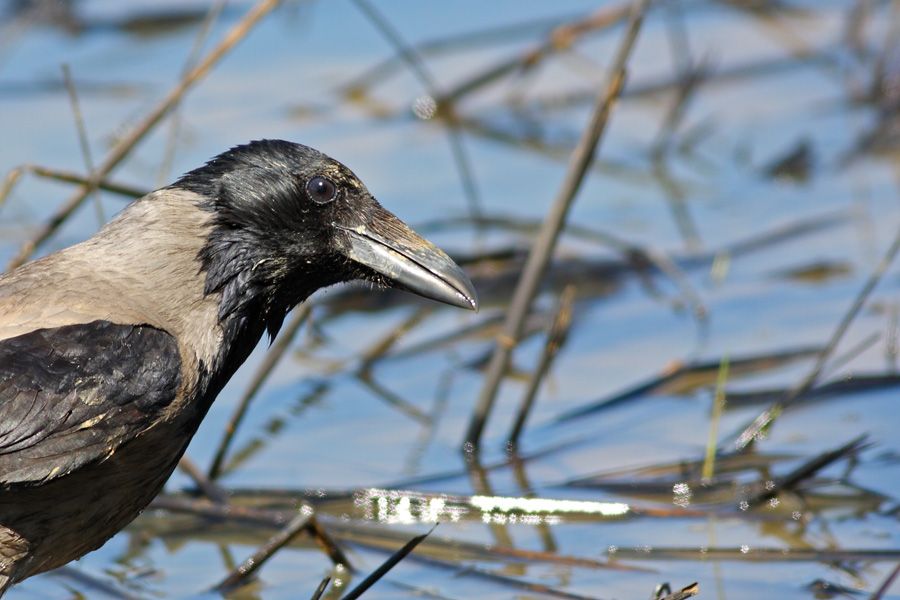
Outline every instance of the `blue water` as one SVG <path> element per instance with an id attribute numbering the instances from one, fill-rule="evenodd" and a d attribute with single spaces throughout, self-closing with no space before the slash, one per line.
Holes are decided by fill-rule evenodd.
<path id="1" fill-rule="evenodd" d="M 818 48 L 837 58 L 831 65 L 813 64 L 703 86 L 689 104 L 679 133 L 709 126 L 689 152 L 670 153 L 666 165 L 705 251 L 802 219 L 843 210 L 842 224 L 732 259 L 720 278 L 705 265 L 686 274 L 710 314 L 705 329 L 686 311 L 671 307 L 678 290 L 665 278 L 654 278 L 663 300 L 629 276 L 609 295 L 579 302 L 574 328 L 539 396 L 531 424 L 546 424 L 555 416 L 653 377 L 675 360 L 744 355 L 825 342 L 900 225 L 894 157 L 868 154 L 845 164 L 858 138 L 878 123 L 876 109 L 847 99 L 866 80 L 869 62 L 857 67 L 839 42 L 850 2 L 805 3 L 809 13 L 766 19 L 703 2 L 685 2 L 683 17 L 654 13 L 646 24 L 630 66 L 630 90 L 673 75 L 669 20 L 683 18 L 693 57 L 719 69 Z M 371 95 L 389 114 L 378 115 L 337 95 L 338 87 L 393 53 L 389 45 L 350 1 L 289 3 L 268 17 L 189 94 L 178 109 L 180 123 L 171 170 L 160 172 L 170 131 L 168 122 L 155 129 L 110 178 L 151 190 L 234 144 L 268 136 L 316 146 L 350 166 L 385 205 L 411 224 L 468 213 L 444 126 L 412 117 L 408 110 L 426 91 L 407 70 L 380 82 Z M 425 413 L 435 409 L 443 375 L 452 374 L 449 395 L 435 428 L 428 429 L 383 401 L 350 374 L 331 376 L 328 389 L 313 402 L 306 397 L 330 364 L 352 359 L 409 316 L 409 306 L 377 313 L 349 314 L 322 324 L 323 344 L 307 328 L 260 393 L 235 441 L 235 449 L 256 443 L 259 448 L 222 482 L 235 487 L 355 489 L 463 467 L 458 448 L 481 385 L 481 372 L 464 366 L 490 347 L 483 337 L 377 366 L 374 379 Z M 98 25 L 76 35 L 49 23 L 22 23 L 7 15 L 0 39 L 0 174 L 25 163 L 83 172 L 85 168 L 59 67 L 64 62 L 73 70 L 94 163 L 177 82 L 196 36 L 198 24 L 145 37 Z M 532 428 L 523 442 L 526 452 L 575 440 L 581 443 L 528 464 L 528 477 L 541 496 L 616 499 L 616 494 L 554 487 L 570 479 L 610 470 L 696 459 L 707 442 L 709 391 L 652 396 L 560 428 Z M 677 255 L 699 246 L 682 235 L 666 202 L 673 189 L 656 176 L 648 153 L 673 96 L 626 99 L 618 105 L 598 156 L 604 166 L 585 181 L 569 221 Z M 815 513 L 804 533 L 789 522 L 775 527 L 739 519 L 639 519 L 615 523 L 571 522 L 552 527 L 559 554 L 602 559 L 609 546 L 897 548 L 900 538 L 895 518 L 838 508 Z M 819 577 L 872 592 L 894 566 L 889 562 L 869 562 L 857 573 L 820 562 L 621 561 L 656 572 L 611 571 L 535 564 L 464 562 L 590 597 L 648 597 L 655 583 L 701 581 L 702 597 L 811 597 L 803 586 Z M 177 530 L 144 540 L 138 525 L 72 567 L 105 581 L 118 581 L 142 597 L 185 598 L 205 591 L 228 573 L 223 554 L 242 561 L 265 538 Z M 868 431 L 873 444 L 853 471 L 852 482 L 894 499 L 900 489 L 893 389 L 801 407 L 781 419 L 763 449 L 808 457 Z M 541 220 L 561 182 L 566 160 L 464 132 L 463 139 L 485 211 Z M 376 4 L 409 43 L 538 18 L 584 14 L 604 3 L 565 0 L 425 3 L 410 0 Z M 621 30 L 590 37 L 513 86 L 508 79 L 465 100 L 459 113 L 497 123 L 517 123 L 505 100 L 517 91 L 530 100 L 598 89 Z M 0 258 L 4 263 L 73 190 L 26 175 L 0 210 Z M 248 597 L 307 597 L 331 567 L 318 549 L 285 549 L 268 564 Z M 884 370 L 891 306 L 896 306 L 898 275 L 892 268 L 840 345 L 839 355 L 876 331 L 883 337 L 838 373 Z M 407 561 L 390 577 L 452 597 L 539 597 L 501 584 Z M 428 58 L 428 67 L 443 90 L 493 62 L 533 47 L 541 37 L 534 34 Z M 218 399 L 187 453 L 202 466 L 209 464 L 224 425 L 266 348 L 259 348 Z M 203 2 L 75 2 L 73 11 L 86 23 L 106 23 L 147 11 L 208 7 Z M 764 178 L 761 169 L 805 138 L 816 151 L 812 176 L 801 183 Z M 430 236 L 447 249 L 467 252 L 529 242 L 520 234 L 492 230 L 480 238 L 463 227 Z M 28 581 L 8 595 L 12 598 L 98 597 L 99 591 L 51 573 Z M 497 458 L 525 384 L 517 379 L 504 386 L 485 441 L 488 458 Z M 476 316 L 442 308 L 398 344 L 397 350 L 502 311 L 494 304 Z M 557 140 L 574 143 L 588 113 L 587 104 L 536 114 Z M 89 201 L 39 251 L 48 252 L 88 237 L 100 224 Z M 786 279 L 777 273 L 822 261 L 849 264 L 849 274 L 812 283 Z M 475 521 L 440 525 L 440 536 L 495 544 L 494 530 Z M 808 361 L 734 383 L 790 386 L 810 368 Z M 207 52 L 251 5 L 231 2 L 204 44 Z M 595 244 L 564 236 L 559 254 L 597 258 L 615 255 Z M 542 541 L 533 525 L 506 525 L 517 548 L 541 549 Z M 530 371 L 544 343 L 540 337 L 526 341 L 516 354 L 517 368 Z M 759 407 L 727 412 L 718 430 L 723 437 L 756 415 Z M 472 493 L 469 478 L 455 477 L 428 485 L 433 492 Z M 491 477 L 496 494 L 523 494 L 509 470 Z M 865 39 L 876 50 L 883 41 L 886 18 L 869 22 Z M 374 568 L 385 555 L 358 549 L 352 555 L 363 571 Z M 369 597 L 397 598 L 413 595 L 384 581 Z M 124 205 L 119 197 L 100 194 L 106 218 Z M 177 473 L 167 488 L 174 492 L 188 483 Z M 538 302 L 548 310 L 556 299 L 547 293 Z"/>

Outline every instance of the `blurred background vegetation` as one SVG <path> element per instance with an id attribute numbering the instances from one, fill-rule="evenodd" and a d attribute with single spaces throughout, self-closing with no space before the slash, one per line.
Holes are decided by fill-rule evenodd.
<path id="1" fill-rule="evenodd" d="M 900 443 L 897 436 L 898 270 L 892 261 L 900 243 L 897 158 L 900 141 L 900 6 L 893 0 L 688 0 L 618 1 L 212 0 L 5 0 L 0 6 L 0 260 L 10 265 L 86 238 L 126 203 L 239 142 L 275 136 L 313 146 L 348 164 L 387 207 L 453 254 L 472 276 L 483 304 L 477 316 L 422 303 L 408 295 L 349 287 L 327 290 L 297 310 L 275 344 L 260 347 L 219 398 L 162 499 L 108 545 L 67 568 L 25 582 L 9 598 L 186 597 L 307 598 L 329 576 L 322 598 L 341 598 L 412 537 L 438 528 L 365 594 L 367 598 L 676 598 L 696 593 L 708 598 L 888 597 L 900 555 Z M 535 298 L 512 337 L 510 304 L 542 228 L 548 233 L 554 207 L 572 202 Z M 496 395 L 486 383 L 496 349 L 515 346 Z M 588 152 L 584 177 L 574 177 L 578 140 Z M 609 108 L 604 130 L 589 134 L 597 106 Z M 496 398 L 484 427 L 471 421 L 487 398 Z M 238 566 L 261 548 L 256 571 L 246 576 Z M 615 89 L 617 59 L 627 66 L 623 88 Z"/>

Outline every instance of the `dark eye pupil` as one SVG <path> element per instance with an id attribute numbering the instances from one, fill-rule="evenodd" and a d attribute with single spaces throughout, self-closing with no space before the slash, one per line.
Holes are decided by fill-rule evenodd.
<path id="1" fill-rule="evenodd" d="M 325 177 L 317 176 L 309 180 L 306 187 L 308 195 L 316 202 L 323 203 L 333 200 L 336 194 L 336 188 L 335 184 Z"/>

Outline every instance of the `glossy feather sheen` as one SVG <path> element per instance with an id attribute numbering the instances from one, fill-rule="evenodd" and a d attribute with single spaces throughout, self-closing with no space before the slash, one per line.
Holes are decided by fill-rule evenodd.
<path id="1" fill-rule="evenodd" d="M 104 459 L 160 419 L 177 393 L 181 378 L 177 344 L 171 335 L 149 326 L 116 325 L 104 320 L 91 323 L 39 330 L 0 342 L 0 485 L 6 490 L 18 486 L 34 485 L 65 476 L 86 464 Z M 0 523 L 6 521 L 0 508 Z"/>
<path id="2" fill-rule="evenodd" d="M 150 326 L 115 325 L 104 320 L 38 331 L 0 341 L 0 553 L 0 590 L 5 578 L 14 579 L 59 566 L 99 546 L 134 517 L 159 490 L 178 460 L 183 444 L 171 444 L 173 430 L 185 428 L 178 420 L 167 422 L 164 417 L 181 384 L 180 359 L 174 337 Z M 17 563 L 2 558 L 20 547 L 27 549 L 29 560 Z"/>

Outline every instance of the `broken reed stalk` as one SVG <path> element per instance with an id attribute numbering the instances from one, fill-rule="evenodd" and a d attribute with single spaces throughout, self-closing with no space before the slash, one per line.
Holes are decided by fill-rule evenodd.
<path id="1" fill-rule="evenodd" d="M 706 450 L 701 477 L 703 481 L 712 481 L 714 474 L 716 452 L 718 435 L 718 428 L 724 408 L 725 402 L 725 386 L 728 380 L 729 362 L 729 358 L 726 353 L 721 361 L 715 389 L 714 398 L 711 414 L 709 435 Z"/>
<path id="2" fill-rule="evenodd" d="M 673 592 L 672 593 L 669 584 L 664 584 L 655 596 L 655 600 L 685 600 L 699 594 L 700 590 L 699 583 L 695 582 L 677 591 Z M 662 596 L 663 592 L 667 595 Z"/>
<path id="3" fill-rule="evenodd" d="M 374 379 L 371 371 L 360 371 L 355 374 L 356 380 L 362 384 L 372 393 L 388 405 L 414 420 L 421 425 L 428 427 L 433 425 L 431 418 L 428 414 L 411 402 L 387 388 Z"/>
<path id="4" fill-rule="evenodd" d="M 701 79 L 695 74 L 699 71 L 694 65 L 690 45 L 690 39 L 683 20 L 683 6 L 679 3 L 664 3 L 670 51 L 676 71 L 675 76 L 682 81 L 677 88 L 675 97 L 665 113 L 659 130 L 651 147 L 650 154 L 654 160 L 661 160 L 671 146 L 677 130 L 686 115 L 688 106 Z"/>
<path id="5" fill-rule="evenodd" d="M 521 277 L 518 281 L 502 332 L 497 338 L 496 345 L 486 372 L 485 380 L 465 438 L 464 448 L 466 452 L 477 453 L 482 433 L 494 403 L 501 380 L 509 365 L 512 351 L 520 339 L 533 300 L 537 293 L 569 210 L 591 164 L 615 102 L 623 87 L 627 62 L 636 39 L 649 0 L 637 0 L 633 6 L 630 23 L 613 61 L 609 80 L 605 88 L 599 95 L 590 121 L 572 154 L 563 184 L 552 205 L 529 255 Z"/>
<path id="6" fill-rule="evenodd" d="M 191 514 L 210 519 L 238 520 L 253 524 L 281 527 L 295 518 L 295 510 L 288 513 L 249 508 L 229 503 L 216 504 L 204 501 L 158 496 L 151 504 L 151 509 L 161 509 L 174 513 Z M 298 509 L 301 513 L 310 515 L 305 529 L 335 565 L 342 565 L 352 570 L 352 564 L 328 532 L 321 525 L 315 517 L 313 508 L 304 503 Z"/>
<path id="7" fill-rule="evenodd" d="M 646 264 L 650 264 L 671 280 L 679 290 L 685 305 L 690 306 L 692 314 L 699 318 L 705 318 L 707 310 L 698 294 L 693 288 L 685 273 L 675 261 L 663 252 L 631 242 L 612 233 L 577 224 L 566 224 L 564 230 L 568 235 L 604 245 L 611 248 L 621 254 L 622 258 L 640 268 Z M 481 215 L 478 219 L 454 217 L 437 219 L 418 225 L 421 230 L 431 229 L 436 230 L 461 224 L 474 226 L 479 228 L 496 227 L 530 234 L 539 230 L 541 221 L 533 221 L 522 219 L 510 215 L 496 214 L 494 215 Z"/>
<path id="8" fill-rule="evenodd" d="M 621 560 L 658 561 L 696 561 L 701 553 L 703 561 L 739 561 L 743 563 L 765 563 L 778 564 L 804 562 L 833 563 L 857 561 L 896 561 L 900 556 L 900 551 L 894 548 L 859 548 L 853 549 L 833 548 L 814 548 L 754 547 L 748 552 L 746 547 L 699 546 L 660 547 L 654 546 L 648 553 L 646 545 L 629 547 L 617 546 L 616 557 Z"/>
<path id="9" fill-rule="evenodd" d="M 809 479 L 834 462 L 860 451 L 868 446 L 867 439 L 867 434 L 863 434 L 838 448 L 824 452 L 803 463 L 787 474 L 777 479 L 774 484 L 767 486 L 765 490 L 757 493 L 747 499 L 748 506 L 755 507 L 773 499 L 780 493 L 793 490 L 802 482 Z"/>
<path id="10" fill-rule="evenodd" d="M 837 372 L 875 345 L 881 338 L 881 332 L 874 332 L 837 357 L 827 365 L 827 369 L 823 370 L 822 376 L 826 377 Z"/>
<path id="11" fill-rule="evenodd" d="M 103 161 L 91 175 L 88 184 L 83 186 L 64 203 L 37 232 L 31 239 L 25 242 L 7 266 L 7 270 L 12 270 L 23 264 L 41 245 L 47 241 L 75 210 L 79 208 L 88 196 L 97 186 L 97 182 L 109 175 L 154 128 L 195 84 L 201 79 L 239 42 L 245 37 L 259 21 L 279 4 L 281 0 L 260 0 L 246 14 L 225 36 L 218 45 L 203 58 L 198 65 L 183 77 L 157 106 L 145 116 L 132 131 L 118 141 Z"/>
<path id="12" fill-rule="evenodd" d="M 374 343 L 361 354 L 359 364 L 358 373 L 363 374 L 370 372 L 376 361 L 381 358 L 394 347 L 399 340 L 422 322 L 426 317 L 432 313 L 433 309 L 430 305 L 425 305 L 414 311 L 410 316 L 397 326 L 392 328 L 388 333 Z"/>
<path id="13" fill-rule="evenodd" d="M 769 406 L 741 432 L 734 443 L 736 449 L 741 450 L 766 433 L 784 409 L 799 397 L 808 392 L 818 380 L 828 361 L 851 324 L 900 251 L 900 231 L 898 231 L 888 250 L 874 269 L 834 331 L 827 345 L 819 355 L 815 364 L 807 376 L 797 385 L 788 391 L 786 395 Z"/>
<path id="14" fill-rule="evenodd" d="M 342 565 L 348 569 L 352 570 L 353 566 L 344 552 L 316 518 L 312 516 L 307 529 L 322 551 L 327 555 L 334 565 Z M 304 504 L 300 509 L 304 511 L 312 511 L 312 508 Z"/>
<path id="15" fill-rule="evenodd" d="M 415 48 L 407 43 L 381 12 L 366 0 L 352 0 L 358 9 L 366 16 L 393 47 L 400 59 L 408 65 L 416 77 L 433 95 L 437 96 L 437 85 L 436 81 L 426 66 L 423 60 Z"/>
<path id="16" fill-rule="evenodd" d="M 570 328 L 572 317 L 572 307 L 576 289 L 574 285 L 569 284 L 564 289 L 560 297 L 554 319 L 548 331 L 547 340 L 537 366 L 531 378 L 526 392 L 521 403 L 507 442 L 510 449 L 516 448 L 525 424 L 533 406 L 537 393 L 546 374 L 549 370 L 559 350 L 566 340 Z"/>
<path id="17" fill-rule="evenodd" d="M 835 44 L 799 55 L 795 54 L 787 58 L 779 56 L 774 58 L 753 59 L 732 65 L 717 65 L 714 69 L 708 61 L 699 60 L 690 76 L 697 79 L 697 86 L 715 84 L 721 85 L 749 80 L 757 77 L 788 72 L 803 66 L 830 68 L 835 65 L 835 57 L 839 50 L 839 45 Z M 557 111 L 581 105 L 593 99 L 593 95 L 588 91 L 578 90 L 559 93 L 551 93 L 534 97 L 530 105 L 536 110 Z M 675 76 L 644 82 L 635 82 L 622 96 L 627 99 L 650 98 L 683 87 L 685 74 L 679 74 Z M 701 2 L 694 6 L 702 6 Z"/>
<path id="18" fill-rule="evenodd" d="M 2 206 L 23 174 L 24 168 L 20 166 L 12 169 L 8 172 L 0 186 L 0 206 Z"/>
<path id="19" fill-rule="evenodd" d="M 870 600 L 881 600 L 889 590 L 900 573 L 900 564 L 898 564 L 891 572 L 888 576 L 875 592 L 870 596 Z"/>
<path id="20" fill-rule="evenodd" d="M 196 464 L 188 456 L 184 455 L 180 460 L 178 465 L 181 471 L 188 475 L 207 498 L 217 504 L 223 504 L 228 502 L 228 492 L 216 483 L 208 478 Z"/>
<path id="21" fill-rule="evenodd" d="M 717 360 L 676 363 L 666 367 L 658 374 L 628 387 L 623 390 L 566 411 L 553 420 L 553 424 L 561 424 L 660 393 L 668 389 L 695 390 L 699 385 L 689 381 L 701 381 L 703 386 L 720 372 L 721 359 Z M 755 355 L 751 355 L 729 360 L 729 370 L 731 374 L 751 374 L 780 365 L 815 356 L 821 351 L 821 347 L 799 347 Z"/>
<path id="22" fill-rule="evenodd" d="M 185 76 L 195 65 L 202 49 L 213 26 L 224 8 L 226 0 L 216 0 L 209 8 L 195 36 L 190 50 L 183 66 L 181 76 Z M 164 154 L 158 172 L 157 182 L 159 187 L 165 185 L 173 164 L 181 123 L 180 101 L 173 106 L 166 138 Z"/>
<path id="23" fill-rule="evenodd" d="M 356 5 L 392 45 L 402 61 L 408 65 L 415 76 L 425 88 L 429 95 L 435 102 L 442 96 L 436 81 L 426 66 L 424 61 L 413 46 L 407 44 L 400 34 L 380 12 L 367 0 L 353 0 Z M 483 213 L 482 203 L 468 155 L 463 145 L 460 133 L 449 102 L 438 102 L 438 111 L 444 116 L 452 153 L 468 203 L 470 215 L 476 218 Z"/>
<path id="24" fill-rule="evenodd" d="M 374 571 L 355 587 L 343 596 L 342 600 L 354 600 L 359 597 L 386 574 L 404 558 L 408 555 L 426 538 L 433 532 L 436 524 L 429 531 L 413 538 L 392 555 Z"/>
<path id="25" fill-rule="evenodd" d="M 311 303 L 305 303 L 293 311 L 293 315 L 267 353 L 250 382 L 225 427 L 222 438 L 217 449 L 208 472 L 209 479 L 214 480 L 221 475 L 227 454 L 236 433 L 252 401 L 270 374 L 279 363 L 290 346 L 298 331 L 308 318 L 311 312 Z"/>
<path id="26" fill-rule="evenodd" d="M 214 588 L 217 592 L 226 593 L 242 585 L 279 550 L 290 542 L 308 526 L 313 515 L 312 510 L 300 512 L 281 530 L 271 538 L 235 569 L 222 581 Z"/>
<path id="27" fill-rule="evenodd" d="M 89 177 L 75 172 L 45 167 L 38 165 L 24 165 L 21 169 L 42 178 L 84 186 L 92 185 L 101 190 L 126 197 L 130 199 L 139 198 L 147 194 L 149 190 L 106 180 L 93 180 Z"/>
<path id="28" fill-rule="evenodd" d="M 323 578 L 319 585 L 316 589 L 311 597 L 311 600 L 320 600 L 328 587 L 331 581 L 331 576 L 327 576 Z"/>
<path id="29" fill-rule="evenodd" d="M 468 30 L 419 41 L 411 45 L 411 49 L 419 56 L 432 56 L 460 50 L 469 51 L 486 46 L 490 47 L 505 43 L 519 41 L 523 38 L 543 34 L 548 30 L 564 25 L 578 16 L 574 15 L 565 17 L 555 16 L 542 16 L 531 20 L 521 21 L 511 24 L 499 24 L 480 29 Z M 405 59 L 395 54 L 366 69 L 337 88 L 338 93 L 347 96 L 357 95 L 379 84 L 383 84 L 396 74 Z"/>
<path id="30" fill-rule="evenodd" d="M 56 181 L 84 186 L 93 185 L 90 178 L 74 172 L 49 168 L 37 165 L 26 165 L 18 166 L 10 170 L 0 185 L 0 207 L 2 207 L 8 197 L 21 178 L 23 174 L 28 173 L 39 177 Z M 97 189 L 124 196 L 130 199 L 138 198 L 144 195 L 149 191 L 104 180 L 92 182 Z"/>
<path id="31" fill-rule="evenodd" d="M 515 72 L 533 68 L 549 55 L 571 48 L 578 39 L 588 33 L 608 28 L 624 20 L 633 14 L 633 4 L 626 1 L 615 5 L 603 7 L 587 16 L 568 23 L 563 23 L 553 29 L 542 42 L 522 53 L 490 65 L 454 86 L 451 90 L 436 98 L 439 105 L 456 104 L 465 97 Z"/>
<path id="32" fill-rule="evenodd" d="M 93 161 L 83 116 L 69 65 L 65 62 L 61 66 L 64 82 L 69 98 L 75 122 L 80 147 L 86 170 L 89 174 L 94 171 Z M 98 224 L 98 226 L 102 226 L 106 221 L 101 198 L 95 187 L 91 195 L 93 196 Z"/>
<path id="33" fill-rule="evenodd" d="M 678 289 L 686 306 L 690 307 L 690 312 L 701 325 L 706 320 L 708 310 L 697 292 L 693 287 L 683 269 L 670 257 L 666 253 L 649 248 L 642 248 L 635 246 L 626 257 L 634 262 L 646 260 L 672 281 Z"/>
<path id="34" fill-rule="evenodd" d="M 250 404 L 274 369 L 285 355 L 303 323 L 308 319 L 313 305 L 306 303 L 294 310 L 292 318 L 284 327 L 255 373 L 226 425 L 208 473 L 209 479 L 218 479 L 226 470 L 225 462 L 237 430 L 245 417 Z M 424 319 L 433 309 L 426 305 L 415 312 L 405 321 L 362 353 L 359 359 L 359 367 L 356 372 L 358 379 L 372 391 L 387 401 L 389 405 L 398 408 L 421 423 L 430 424 L 430 418 L 416 407 L 376 383 L 369 375 L 374 364 L 388 352 L 401 337 Z"/>

